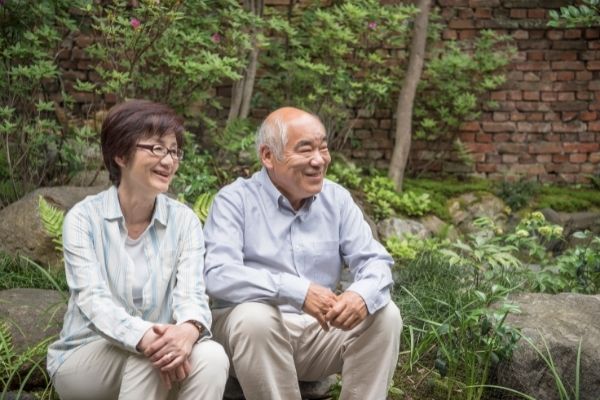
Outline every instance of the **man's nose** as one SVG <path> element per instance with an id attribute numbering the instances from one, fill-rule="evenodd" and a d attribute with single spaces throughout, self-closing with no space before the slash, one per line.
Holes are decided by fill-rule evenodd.
<path id="1" fill-rule="evenodd" d="M 325 164 L 325 160 L 323 156 L 319 150 L 317 150 L 311 159 L 310 163 L 311 163 L 312 166 L 319 167 Z"/>

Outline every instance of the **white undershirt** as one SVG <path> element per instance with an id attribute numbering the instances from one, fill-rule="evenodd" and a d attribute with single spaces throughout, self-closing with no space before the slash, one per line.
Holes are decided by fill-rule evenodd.
<path id="1" fill-rule="evenodd" d="M 143 289 L 145 284 L 149 278 L 149 271 L 144 252 L 143 239 L 147 232 L 146 230 L 141 236 L 134 240 L 127 236 L 125 243 L 125 249 L 130 259 L 134 265 L 134 269 L 132 287 L 132 296 L 135 305 L 139 307 L 143 304 Z"/>

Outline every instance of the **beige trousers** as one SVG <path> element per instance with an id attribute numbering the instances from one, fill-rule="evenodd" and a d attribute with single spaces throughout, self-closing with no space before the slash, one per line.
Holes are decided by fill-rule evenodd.
<path id="1" fill-rule="evenodd" d="M 192 370 L 189 376 L 169 392 L 160 379 L 158 370 L 154 368 L 146 357 L 123 350 L 101 338 L 80 348 L 63 363 L 53 377 L 53 384 L 62 400 L 81 400 L 122 399 L 134 400 L 151 399 L 190 399 L 222 400 L 228 373 L 229 362 L 221 346 L 214 341 L 204 340 L 194 345 L 190 358 Z"/>
<path id="2" fill-rule="evenodd" d="M 246 303 L 233 307 L 213 311 L 213 338 L 222 344 L 230 358 L 232 367 L 230 373 L 237 377 L 247 400 L 301 400 L 298 381 L 315 381 L 335 373 L 342 373 L 342 400 L 384 400 L 397 363 L 402 322 L 398 308 L 391 301 L 387 306 L 367 318 L 353 330 L 347 331 L 332 328 L 326 333 L 314 318 L 306 314 L 281 313 L 276 306 L 260 303 Z"/>

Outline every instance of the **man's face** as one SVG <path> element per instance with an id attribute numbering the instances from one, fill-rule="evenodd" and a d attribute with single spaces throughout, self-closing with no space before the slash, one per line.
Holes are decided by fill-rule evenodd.
<path id="1" fill-rule="evenodd" d="M 311 197 L 321 191 L 326 171 L 331 159 L 327 146 L 325 129 L 319 121 L 309 114 L 305 114 L 288 122 L 288 139 L 283 152 L 283 160 L 278 160 L 269 148 L 263 154 L 263 163 L 267 168 L 272 181 L 279 190 L 290 202 L 294 209 L 299 209 L 304 199 Z"/>

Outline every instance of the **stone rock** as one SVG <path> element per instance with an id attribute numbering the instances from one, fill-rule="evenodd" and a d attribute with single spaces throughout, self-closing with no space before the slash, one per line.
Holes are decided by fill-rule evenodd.
<path id="1" fill-rule="evenodd" d="M 446 223 L 435 215 L 428 215 L 420 218 L 419 222 L 433 235 L 439 237 L 447 238 L 454 242 L 458 237 L 458 233 L 454 226 Z"/>
<path id="2" fill-rule="evenodd" d="M 104 169 L 100 170 L 86 170 L 76 173 L 73 177 L 69 182 L 69 186 L 102 186 L 107 187 L 111 184 L 108 172 Z"/>
<path id="3" fill-rule="evenodd" d="M 10 289 L 0 291 L 0 320 L 8 325 L 11 336 L 15 354 L 22 354 L 25 350 L 38 344 L 46 339 L 56 337 L 60 331 L 66 309 L 66 300 L 58 291 L 39 289 Z M 31 370 L 32 373 L 27 382 L 27 387 L 45 387 L 46 379 L 38 368 Z M 41 369 L 45 371 L 45 355 L 39 359 Z M 21 372 L 21 376 L 26 376 L 25 370 Z M 31 367 L 27 365 L 23 368 Z"/>
<path id="4" fill-rule="evenodd" d="M 566 248 L 570 248 L 587 243 L 587 239 L 578 239 L 573 237 L 573 233 L 580 231 L 590 231 L 595 234 L 600 234 L 600 213 L 591 211 L 571 213 L 561 212 L 557 212 L 549 208 L 541 210 L 547 221 L 563 227 L 563 234 L 567 241 L 557 239 L 548 246 L 553 250 L 563 250 Z"/>
<path id="5" fill-rule="evenodd" d="M 484 193 L 478 196 L 472 193 L 466 193 L 449 201 L 449 211 L 453 225 L 457 227 L 462 233 L 473 233 L 479 229 L 472 222 L 478 218 L 485 217 L 492 219 L 500 229 L 505 230 L 508 217 L 507 214 L 507 208 L 504 202 L 496 196 L 488 193 Z"/>
<path id="6" fill-rule="evenodd" d="M 87 196 L 97 193 L 106 188 L 102 186 L 95 186 L 93 187 L 51 187 L 38 189 L 28 194 L 16 202 L 9 205 L 0 211 L 0 250 L 13 254 L 20 254 L 28 257 L 44 265 L 55 265 L 61 260 L 61 255 L 56 252 L 52 241 L 45 233 L 39 217 L 38 208 L 39 196 L 43 196 L 51 205 L 67 211 L 75 204 Z"/>
<path id="7" fill-rule="evenodd" d="M 332 375 L 319 381 L 310 382 L 300 381 L 299 383 L 301 395 L 303 400 L 310 400 L 329 399 L 329 389 L 336 381 L 335 375 Z M 237 379 L 233 377 L 230 377 L 226 385 L 224 396 L 224 400 L 244 400 L 243 392 Z"/>
<path id="8" fill-rule="evenodd" d="M 381 240 L 384 241 L 393 236 L 401 238 L 407 233 L 418 236 L 420 238 L 426 238 L 431 235 L 430 231 L 421 223 L 413 220 L 396 218 L 388 218 L 378 223 L 377 227 Z"/>
<path id="9" fill-rule="evenodd" d="M 531 338 L 536 347 L 547 356 L 543 339 L 547 345 L 558 373 L 566 388 L 575 388 L 576 359 L 579 343 L 581 339 L 581 363 L 580 400 L 597 400 L 600 392 L 600 371 L 597 367 L 600 362 L 600 295 L 584 295 L 572 293 L 564 293 L 556 295 L 544 294 L 526 294 L 514 295 L 511 300 L 520 307 L 522 313 L 509 315 L 506 321 L 509 326 L 521 328 L 523 336 Z M 497 372 L 497 384 L 517 390 L 539 399 L 550 400 L 559 400 L 554 377 L 549 368 L 536 351 L 522 338 L 513 354 L 512 360 L 500 365 Z M 505 392 L 504 399 L 517 399 L 522 397 L 512 397 Z"/>

